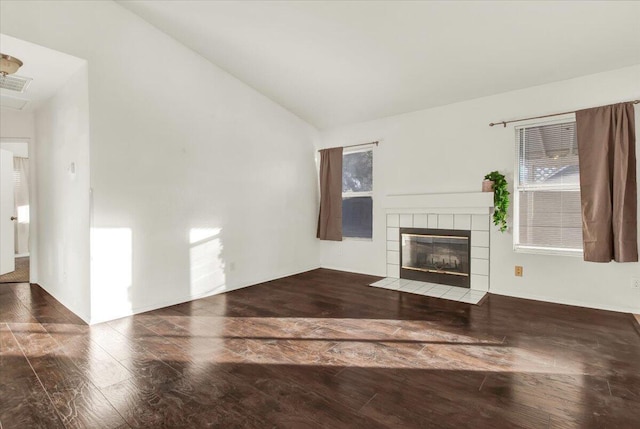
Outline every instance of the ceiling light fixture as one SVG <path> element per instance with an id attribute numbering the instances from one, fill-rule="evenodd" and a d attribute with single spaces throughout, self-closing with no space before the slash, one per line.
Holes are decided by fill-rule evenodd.
<path id="1" fill-rule="evenodd" d="M 3 77 L 14 73 L 23 65 L 22 61 L 14 57 L 4 54 L 0 54 L 0 73 Z"/>

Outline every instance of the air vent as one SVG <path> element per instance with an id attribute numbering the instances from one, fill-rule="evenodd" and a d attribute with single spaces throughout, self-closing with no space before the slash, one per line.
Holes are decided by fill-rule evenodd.
<path id="1" fill-rule="evenodd" d="M 22 93 L 25 92 L 29 85 L 32 80 L 31 78 L 23 77 L 15 75 L 10 75 L 4 76 L 0 75 L 0 88 Z"/>

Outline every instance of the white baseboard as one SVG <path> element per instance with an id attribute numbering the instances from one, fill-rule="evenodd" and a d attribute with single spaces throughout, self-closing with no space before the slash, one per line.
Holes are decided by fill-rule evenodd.
<path id="1" fill-rule="evenodd" d="M 82 319 L 85 323 L 90 324 L 90 319 L 87 314 L 85 314 L 81 311 L 79 309 L 75 309 L 67 303 L 62 300 L 54 293 L 44 285 L 38 283 L 32 282 L 29 284 L 34 284 L 38 286 L 44 290 L 48 293 L 62 305 L 77 316 Z"/>
<path id="2" fill-rule="evenodd" d="M 385 277 L 385 275 L 368 273 L 341 267 L 319 266 L 314 265 L 304 269 L 286 273 L 273 277 L 271 276 L 245 282 L 245 283 L 227 288 L 220 288 L 200 294 L 191 295 L 180 298 L 137 307 L 123 314 L 103 319 L 91 319 L 85 314 L 64 302 L 44 285 L 33 282 L 47 292 L 61 304 L 79 317 L 86 323 L 90 325 L 101 323 L 150 311 L 227 292 L 299 274 L 320 268 L 374 276 Z M 640 314 L 640 308 L 605 306 L 576 300 L 564 300 L 555 298 L 523 293 L 519 294 L 491 289 L 489 293 L 499 295 L 545 302 L 611 311 L 618 312 Z"/>
<path id="3" fill-rule="evenodd" d="M 491 288 L 488 293 L 499 295 L 545 302 L 557 304 L 567 305 L 587 308 L 626 313 L 640 313 L 640 308 L 636 307 L 627 307 L 596 304 L 588 302 L 572 299 L 559 299 L 554 297 L 542 296 L 533 294 L 508 292 L 492 289 Z"/>
<path id="4" fill-rule="evenodd" d="M 488 293 L 499 295 L 551 303 L 596 309 L 610 311 L 628 313 L 640 313 L 640 308 L 636 307 L 620 307 L 590 303 L 577 300 L 568 300 L 558 299 L 553 297 L 543 296 L 532 294 L 520 293 L 520 294 L 509 292 L 501 291 L 490 288 Z M 327 266 L 321 266 L 320 268 L 354 273 L 375 276 L 386 277 L 386 274 L 377 274 L 369 272 L 365 272 L 343 267 Z"/>
<path id="5" fill-rule="evenodd" d="M 328 266 L 324 265 L 326 266 L 322 266 L 318 267 L 321 268 L 331 270 L 340 271 L 359 274 L 374 276 L 382 277 L 386 277 L 386 273 L 384 274 L 374 273 L 361 271 L 359 270 L 354 270 L 350 268 L 332 266 Z"/>
<path id="6" fill-rule="evenodd" d="M 227 287 L 224 286 L 216 289 L 199 294 L 190 295 L 179 298 L 136 307 L 125 313 L 106 318 L 91 319 L 89 324 L 92 325 L 122 318 L 150 311 L 175 305 L 235 290 L 256 285 L 309 271 L 320 268 L 321 267 L 315 265 L 308 268 L 278 275 L 274 277 L 270 276 L 266 278 L 261 278 L 244 282 L 243 284 Z"/>

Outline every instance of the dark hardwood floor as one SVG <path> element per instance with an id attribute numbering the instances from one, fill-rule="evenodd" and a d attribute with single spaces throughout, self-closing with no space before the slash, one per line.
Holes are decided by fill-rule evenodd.
<path id="1" fill-rule="evenodd" d="M 640 334 L 632 315 L 557 305 L 491 295 L 477 306 L 365 286 L 378 278 L 326 270 L 315 271 L 91 327 L 83 323 L 39 287 L 26 284 L 0 285 L 0 420 L 2 429 L 83 427 L 92 428 L 163 427 L 282 428 L 640 428 Z"/>

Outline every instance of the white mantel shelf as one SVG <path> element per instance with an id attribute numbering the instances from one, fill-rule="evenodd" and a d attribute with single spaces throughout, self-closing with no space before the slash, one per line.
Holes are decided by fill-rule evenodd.
<path id="1" fill-rule="evenodd" d="M 414 194 L 395 194 L 387 195 L 383 201 L 383 207 L 389 212 L 400 213 L 405 212 L 409 213 L 424 212 L 448 212 L 487 213 L 493 206 L 493 192 L 461 192 L 459 193 L 436 193 Z"/>

